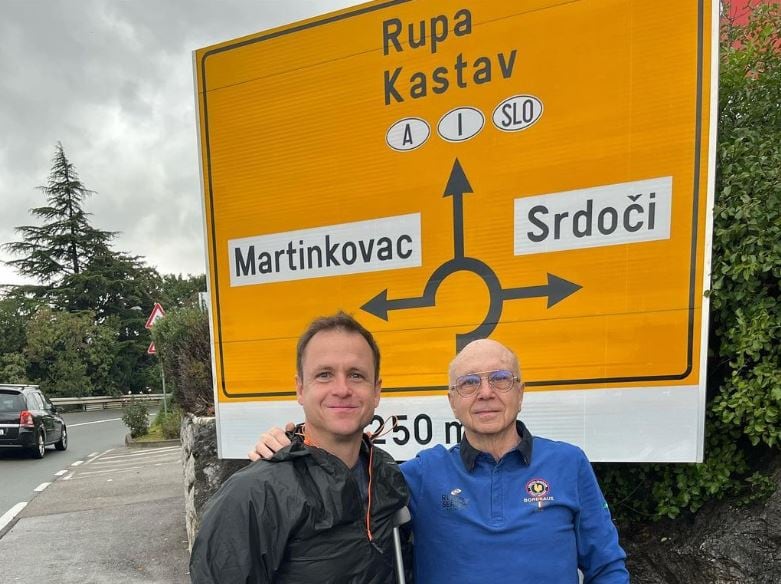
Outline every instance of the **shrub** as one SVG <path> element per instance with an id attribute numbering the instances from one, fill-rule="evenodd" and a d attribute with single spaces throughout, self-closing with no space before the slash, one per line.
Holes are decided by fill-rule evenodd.
<path id="1" fill-rule="evenodd" d="M 154 424 L 160 427 L 162 434 L 165 439 L 172 439 L 180 437 L 180 428 L 182 416 L 181 411 L 178 407 L 169 407 L 167 415 L 161 408 L 157 415 Z"/>
<path id="2" fill-rule="evenodd" d="M 126 408 L 122 420 L 129 429 L 132 438 L 137 438 L 148 433 L 149 427 L 149 411 L 143 403 L 134 401 L 131 405 Z"/>
<path id="3" fill-rule="evenodd" d="M 672 518 L 699 510 L 708 500 L 729 497 L 735 504 L 746 504 L 768 495 L 775 488 L 767 476 L 767 460 L 778 456 L 781 439 L 781 290 L 781 137 L 781 41 L 778 24 L 781 20 L 781 4 L 756 5 L 746 25 L 722 20 L 716 190 L 714 213 L 708 385 L 705 451 L 703 464 L 596 465 L 604 490 L 617 515 L 632 519 Z"/>
<path id="4" fill-rule="evenodd" d="M 155 324 L 152 333 L 155 344 L 165 375 L 167 383 L 171 386 L 174 401 L 186 412 L 198 415 L 213 415 L 213 395 L 208 314 L 197 308 L 183 308 L 169 311 L 166 316 Z"/>

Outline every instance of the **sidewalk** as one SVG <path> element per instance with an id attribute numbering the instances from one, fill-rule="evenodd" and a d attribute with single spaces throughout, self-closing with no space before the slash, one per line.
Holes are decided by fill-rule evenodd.
<path id="1" fill-rule="evenodd" d="M 0 540 L 0 572 L 4 583 L 53 581 L 62 584 L 176 584 L 189 582 L 188 567 L 189 557 L 184 519 L 184 497 L 180 449 L 177 445 L 145 448 L 119 448 L 92 458 L 55 482 L 32 500 L 20 514 L 15 524 Z"/>

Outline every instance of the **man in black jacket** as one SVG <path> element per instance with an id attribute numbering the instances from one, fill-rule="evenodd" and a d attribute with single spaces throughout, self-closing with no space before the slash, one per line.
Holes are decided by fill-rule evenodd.
<path id="1" fill-rule="evenodd" d="M 392 520 L 395 512 L 407 504 L 408 494 L 402 474 L 390 455 L 375 447 L 363 432 L 380 400 L 379 350 L 371 334 L 349 315 L 342 313 L 315 320 L 299 339 L 297 353 L 296 397 L 304 409 L 305 423 L 297 429 L 291 445 L 278 451 L 271 460 L 260 460 L 231 476 L 209 503 L 192 550 L 190 565 L 191 579 L 194 584 L 217 583 L 389 583 L 394 582 Z"/>

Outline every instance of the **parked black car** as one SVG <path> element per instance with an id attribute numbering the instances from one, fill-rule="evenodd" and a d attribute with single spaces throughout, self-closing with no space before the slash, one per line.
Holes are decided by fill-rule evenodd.
<path id="1" fill-rule="evenodd" d="M 37 386 L 22 386 L 0 385 L 0 448 L 24 448 L 35 458 L 43 458 L 46 446 L 53 444 L 57 450 L 66 450 L 68 442 L 66 423 L 58 414 L 57 408 L 46 398 Z"/>

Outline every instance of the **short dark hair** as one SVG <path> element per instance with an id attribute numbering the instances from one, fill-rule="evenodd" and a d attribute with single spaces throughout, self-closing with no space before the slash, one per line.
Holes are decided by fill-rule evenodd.
<path id="1" fill-rule="evenodd" d="M 375 382 L 379 379 L 380 363 L 380 350 L 372 334 L 352 316 L 341 310 L 332 316 L 321 316 L 312 321 L 299 338 L 296 353 L 296 368 L 299 378 L 303 378 L 302 364 L 304 351 L 315 334 L 324 331 L 339 330 L 347 332 L 360 334 L 367 342 L 372 352 L 374 359 L 374 366 Z"/>

